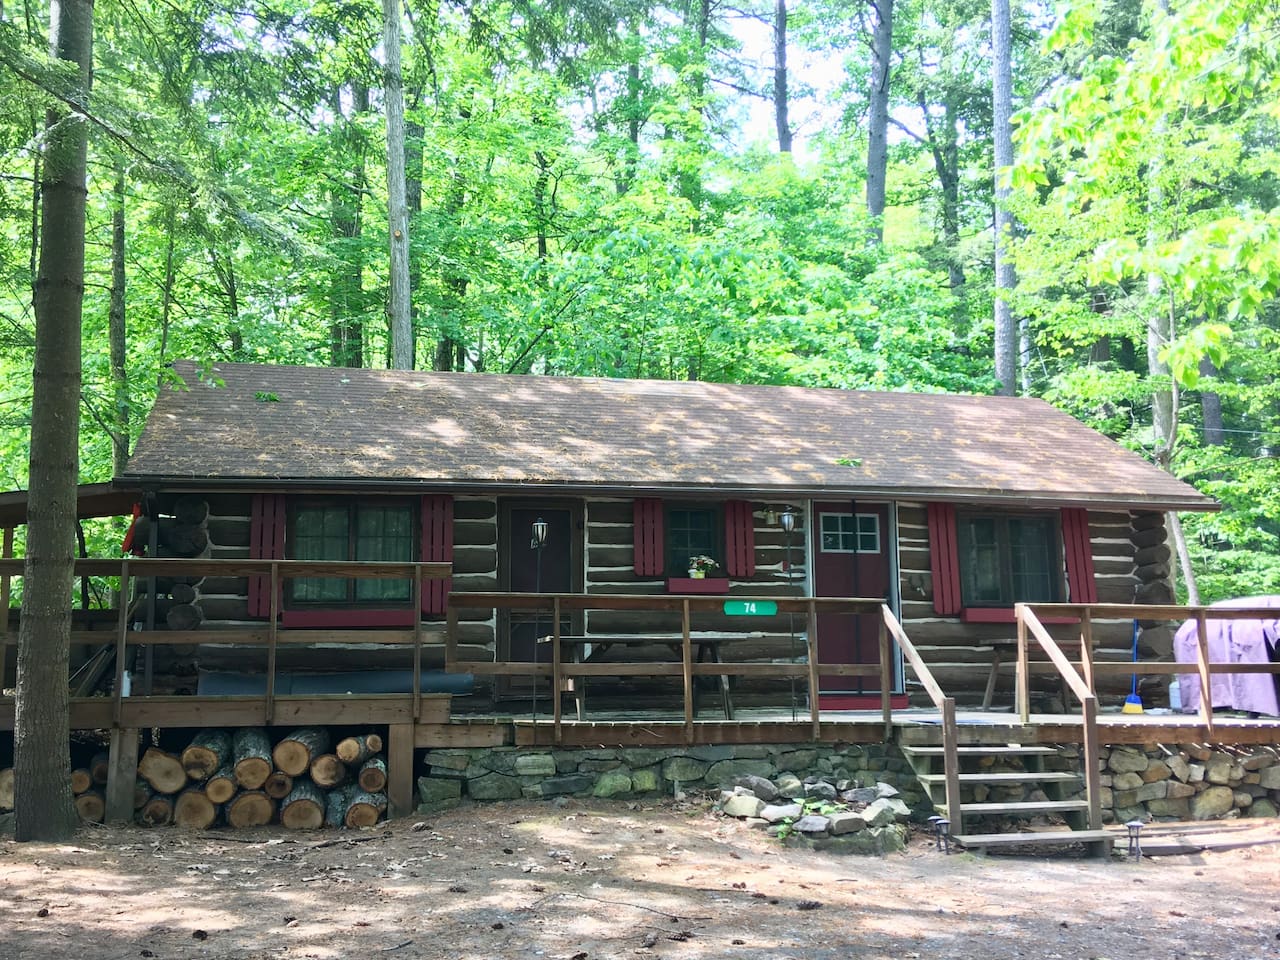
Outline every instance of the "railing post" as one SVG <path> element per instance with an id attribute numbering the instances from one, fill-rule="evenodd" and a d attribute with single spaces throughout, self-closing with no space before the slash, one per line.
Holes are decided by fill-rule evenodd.
<path id="1" fill-rule="evenodd" d="M 273 561 L 270 565 L 270 604 L 269 611 L 266 689 L 264 701 L 264 723 L 271 724 L 274 719 L 274 707 L 278 620 L 280 599 L 279 563 Z"/>
<path id="2" fill-rule="evenodd" d="M 693 699 L 692 649 L 691 638 L 690 605 L 687 597 L 682 600 L 681 608 L 682 624 L 682 645 L 684 700 L 685 731 L 686 741 L 689 745 L 693 743 L 693 722 L 694 718 Z"/>
<path id="3" fill-rule="evenodd" d="M 941 706 L 945 785 L 945 800 L 947 811 L 947 817 L 951 822 L 951 830 L 953 834 L 963 834 L 964 830 L 961 810 L 958 749 L 958 731 L 956 717 L 955 697 L 944 697 Z"/>
<path id="4" fill-rule="evenodd" d="M 112 715 L 114 727 L 120 727 L 122 711 L 122 691 L 128 629 L 128 607 L 129 559 L 125 558 L 121 560 L 120 587 L 120 597 L 118 608 L 115 662 L 115 681 L 113 687 L 113 696 Z M 6 602 L 5 607 L 6 621 L 8 615 Z M 5 582 L 6 589 L 9 583 L 6 575 Z"/>
<path id="5" fill-rule="evenodd" d="M 1015 682 L 1015 692 L 1016 709 L 1023 724 L 1029 723 L 1029 671 L 1026 617 L 1029 609 L 1023 604 L 1017 604 L 1015 608 L 1017 623 L 1017 656 Z"/>
<path id="6" fill-rule="evenodd" d="M 562 721 L 562 685 L 563 687 L 561 636 L 561 597 L 557 594 L 553 600 L 552 665 L 553 732 L 554 743 L 559 746 L 562 741 L 561 725 Z"/>
<path id="7" fill-rule="evenodd" d="M 816 621 L 817 623 L 816 600 L 811 597 L 807 600 L 806 649 L 808 672 L 808 685 L 812 738 L 816 742 L 820 736 L 820 657 L 818 651 Z"/>
<path id="8" fill-rule="evenodd" d="M 1213 716 L 1211 678 L 1208 666 L 1209 661 L 1207 631 L 1207 616 L 1204 608 L 1197 608 L 1194 613 L 1197 629 L 1197 669 L 1200 681 L 1200 709 L 1201 717 L 1209 734 L 1213 734 Z"/>
<path id="9" fill-rule="evenodd" d="M 1081 653 L 1081 667 L 1082 677 L 1089 690 L 1090 694 L 1096 696 L 1096 692 L 1094 676 L 1092 648 L 1093 643 L 1092 632 L 1091 609 L 1087 606 L 1081 613 L 1080 633 Z M 1064 710 L 1065 706 L 1065 691 L 1064 693 Z"/>
<path id="10" fill-rule="evenodd" d="M 1101 782 L 1099 758 L 1099 740 L 1097 724 L 1097 697 L 1091 695 L 1082 702 L 1082 720 L 1083 728 L 1086 799 L 1088 803 L 1088 830 L 1102 830 L 1101 797 Z"/>
<path id="11" fill-rule="evenodd" d="M 881 691 L 882 715 L 884 726 L 884 737 L 886 742 L 892 738 L 892 717 L 891 694 L 892 678 L 891 651 L 887 624 L 882 613 L 879 619 L 879 627 L 878 632 L 881 678 Z"/>
<path id="12" fill-rule="evenodd" d="M 413 612 L 413 651 L 412 682 L 412 715 L 415 722 L 421 719 L 421 667 L 422 623 L 423 569 L 421 563 L 414 563 Z"/>

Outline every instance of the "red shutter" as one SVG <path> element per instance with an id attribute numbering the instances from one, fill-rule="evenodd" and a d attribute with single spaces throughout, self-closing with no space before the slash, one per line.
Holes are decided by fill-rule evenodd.
<path id="1" fill-rule="evenodd" d="M 1061 512 L 1061 523 L 1066 563 L 1069 599 L 1073 603 L 1097 603 L 1097 591 L 1089 530 L 1088 511 L 1080 508 L 1063 508 Z"/>
<path id="2" fill-rule="evenodd" d="M 424 562 L 453 562 L 453 534 L 454 504 L 452 495 L 441 495 L 424 495 L 421 499 L 421 544 L 420 559 Z M 422 613 L 438 615 L 446 611 L 447 597 L 452 587 L 452 578 L 423 580 Z"/>
<path id="3" fill-rule="evenodd" d="M 732 500 L 726 502 L 724 510 L 726 542 L 724 567 L 729 576 L 742 578 L 754 576 L 755 571 L 754 524 L 752 505 L 749 501 Z"/>
<path id="4" fill-rule="evenodd" d="M 250 537 L 250 559 L 284 559 L 285 517 L 285 497 L 281 494 L 255 494 L 252 501 Z M 271 609 L 269 577 L 260 575 L 249 577 L 248 590 L 249 614 L 254 617 L 270 617 Z"/>
<path id="5" fill-rule="evenodd" d="M 633 502 L 634 544 L 634 569 L 637 576 L 654 577 L 663 575 L 665 566 L 664 533 L 664 518 L 662 500 L 654 498 L 639 498 Z"/>
<path id="6" fill-rule="evenodd" d="M 933 602 L 935 613 L 946 616 L 958 614 L 962 609 L 960 581 L 956 515 L 954 504 L 929 503 L 927 507 L 930 547 L 930 557 L 933 591 Z"/>

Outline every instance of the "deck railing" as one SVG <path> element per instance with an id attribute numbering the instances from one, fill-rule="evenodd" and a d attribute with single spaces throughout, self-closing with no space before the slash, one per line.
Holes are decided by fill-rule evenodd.
<path id="1" fill-rule="evenodd" d="M 411 624 L 399 629 L 349 630 L 286 629 L 279 626 L 280 600 L 284 581 L 304 577 L 410 580 L 412 584 L 413 610 L 420 610 L 425 581 L 450 577 L 451 563 L 191 559 L 127 558 L 119 559 L 82 559 L 75 561 L 75 576 L 117 579 L 120 598 L 113 635 L 104 630 L 72 630 L 72 644 L 101 645 L 109 636 L 114 647 L 115 673 L 108 726 L 120 726 L 128 711 L 149 722 L 141 725 L 163 726 L 164 710 L 133 711 L 138 700 L 188 699 L 124 696 L 127 651 L 132 645 L 161 646 L 209 644 L 266 648 L 265 693 L 234 698 L 240 716 L 208 721 L 221 724 L 273 722 L 276 718 L 276 659 L 279 646 L 331 643 L 399 645 L 412 647 L 412 689 L 410 697 L 412 720 L 423 719 L 423 699 L 421 692 L 422 651 L 429 635 L 418 615 Z M 181 577 L 246 577 L 263 576 L 270 593 L 270 618 L 260 626 L 244 629 L 138 631 L 130 629 L 130 583 L 135 578 L 150 581 L 149 594 L 155 596 L 154 578 Z M 0 608 L 7 609 L 12 579 L 23 575 L 23 559 L 0 559 Z M 0 626 L 0 675 L 3 675 L 8 648 L 18 643 L 7 614 Z M 326 695 L 316 695 L 305 699 L 323 701 Z M 351 699 L 330 694 L 328 700 Z"/>
<path id="2" fill-rule="evenodd" d="M 679 676 L 682 681 L 683 718 L 686 740 L 693 742 L 694 714 L 694 685 L 698 677 L 737 677 L 806 680 L 812 733 L 817 740 L 821 722 L 817 693 L 819 676 L 880 678 L 882 710 L 887 724 L 891 722 L 891 692 L 893 672 L 891 648 L 882 628 L 878 664 L 821 663 L 813 624 L 819 613 L 880 615 L 884 600 L 863 598 L 782 597 L 517 593 L 507 592 L 475 593 L 454 592 L 449 595 L 447 620 L 446 669 L 517 678 L 549 678 L 555 741 L 561 740 L 562 710 L 560 693 L 571 679 L 597 676 Z M 695 662 L 694 614 L 723 613 L 726 602 L 768 608 L 773 616 L 803 614 L 811 626 L 805 631 L 805 663 L 749 662 Z M 618 663 L 566 662 L 563 653 L 562 618 L 586 611 L 624 611 L 680 614 L 679 636 L 652 634 L 654 644 L 679 645 L 680 660 Z M 492 663 L 459 662 L 457 655 L 460 608 L 547 613 L 551 662 L 531 662 L 527 660 L 496 660 Z M 589 633 L 580 640 L 591 642 Z"/>
<path id="3" fill-rule="evenodd" d="M 1177 605 L 1109 604 L 1018 604 L 1017 613 L 1021 638 L 1022 623 L 1046 617 L 1073 618 L 1079 621 L 1081 657 L 1079 678 L 1091 694 L 1096 693 L 1096 678 L 1106 675 L 1149 675 L 1194 674 L 1199 678 L 1200 698 L 1197 707 L 1198 718 L 1211 736 L 1214 728 L 1211 677 L 1216 674 L 1261 674 L 1280 675 L 1280 663 L 1244 662 L 1214 662 L 1209 660 L 1207 624 L 1209 620 L 1280 620 L 1280 609 L 1273 607 L 1228 607 Z M 1153 621 L 1195 621 L 1197 625 L 1196 661 L 1192 662 L 1164 661 L 1141 661 L 1097 662 L 1093 657 L 1092 623 L 1099 619 Z M 1028 712 L 1029 689 L 1020 638 L 1019 649 L 1018 700 L 1019 710 L 1025 722 Z"/>

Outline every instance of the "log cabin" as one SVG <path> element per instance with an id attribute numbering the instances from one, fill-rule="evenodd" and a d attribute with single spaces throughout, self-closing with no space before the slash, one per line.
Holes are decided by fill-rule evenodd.
<path id="1" fill-rule="evenodd" d="M 301 577 L 279 584 L 275 598 L 264 577 L 212 577 L 175 597 L 157 596 L 145 623 L 199 629 L 209 641 L 169 651 L 155 667 L 187 692 L 235 692 L 255 685 L 249 650 L 216 644 L 217 630 L 253 627 L 273 617 L 287 630 L 352 631 L 417 626 L 435 640 L 423 689 L 452 692 L 455 711 L 490 711 L 538 697 L 539 674 L 483 673 L 483 664 L 549 661 L 554 653 L 538 640 L 558 631 L 572 657 L 666 660 L 685 627 L 673 606 L 570 604 L 552 624 L 549 612 L 503 605 L 503 593 L 625 597 L 875 598 L 888 604 L 941 684 L 961 702 L 990 706 L 1011 682 L 1015 602 L 1172 603 L 1165 512 L 1216 509 L 1211 499 L 1041 400 L 706 383 L 516 376 L 187 362 L 174 366 L 118 486 L 144 491 L 153 554 L 303 561 L 450 562 L 452 578 L 427 582 L 416 605 L 410 581 Z M 700 655 L 751 663 L 803 663 L 812 638 L 822 664 L 877 664 L 879 657 L 877 614 L 808 610 L 767 616 L 702 602 L 689 626 Z M 282 650 L 275 665 L 297 693 L 326 682 L 373 690 L 384 680 L 370 647 L 331 643 L 321 651 Z M 678 692 L 667 677 L 593 677 L 592 702 L 601 709 L 658 705 Z M 879 706 L 881 678 L 849 671 L 820 674 L 815 699 L 823 711 Z M 737 676 L 733 699 L 742 707 L 808 702 L 791 677 Z M 1099 659 L 1126 659 L 1130 653 L 1130 619 L 1094 623 Z M 924 698 L 895 649 L 888 686 L 897 706 Z M 1169 630 L 1154 627 L 1143 636 L 1148 653 L 1168 654 Z M 451 663 L 442 643 L 451 594 L 455 618 Z M 208 536 L 181 541 L 193 520 Z"/>

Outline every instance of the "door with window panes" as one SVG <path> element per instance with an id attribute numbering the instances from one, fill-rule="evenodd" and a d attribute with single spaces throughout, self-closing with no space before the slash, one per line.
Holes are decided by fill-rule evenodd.
<path id="1" fill-rule="evenodd" d="M 890 534 L 887 505 L 838 501 L 813 503 L 813 536 L 814 595 L 826 597 L 890 599 Z M 822 662 L 857 664 L 879 664 L 879 613 L 854 615 L 819 613 L 816 625 L 819 657 Z M 820 706 L 827 709 L 852 709 L 879 705 L 880 682 L 874 677 L 847 677 L 823 674 L 819 679 Z"/>

